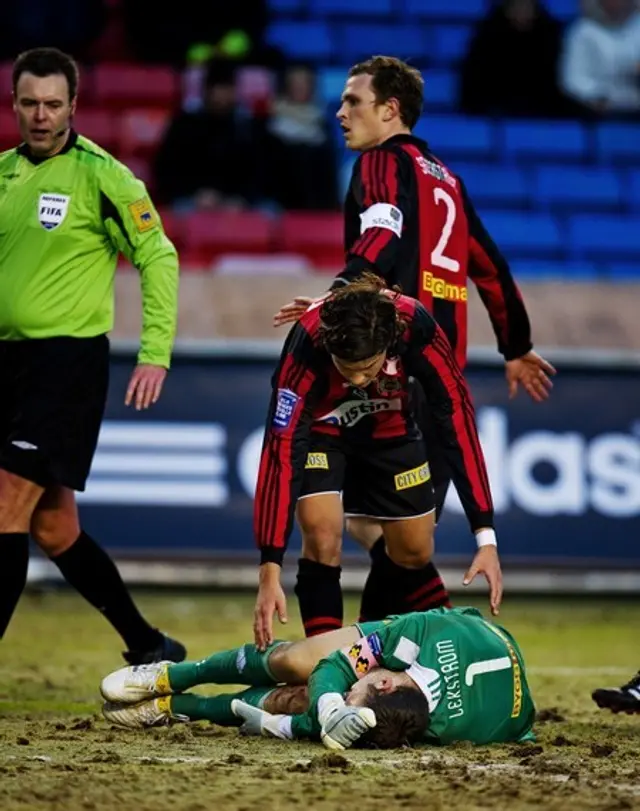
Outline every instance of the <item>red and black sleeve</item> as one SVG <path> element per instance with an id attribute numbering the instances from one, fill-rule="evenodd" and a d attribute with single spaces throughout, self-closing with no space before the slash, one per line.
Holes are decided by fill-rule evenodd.
<path id="1" fill-rule="evenodd" d="M 471 393 L 453 354 L 451 347 L 443 331 L 422 305 L 417 304 L 409 331 L 406 365 L 407 372 L 415 377 L 423 388 L 436 424 L 440 442 L 450 467 L 453 481 L 470 524 L 472 531 L 493 526 L 493 506 L 487 470 L 478 434 Z"/>
<path id="2" fill-rule="evenodd" d="M 364 153 L 354 166 L 345 212 L 346 250 L 346 267 L 334 280 L 333 287 L 352 281 L 365 270 L 371 270 L 386 279 L 392 278 L 404 224 L 411 215 L 413 207 L 409 169 L 394 150 L 386 149 L 373 149 Z"/>
<path id="3" fill-rule="evenodd" d="M 314 390 L 320 382 L 316 370 L 317 351 L 312 337 L 302 324 L 297 323 L 292 329 L 284 345 L 280 361 L 273 378 L 271 399 L 266 423 L 254 504 L 254 532 L 257 545 L 261 552 L 261 563 L 272 562 L 281 565 L 293 525 L 295 506 L 299 495 L 308 447 L 311 424 L 311 402 Z"/>
<path id="4" fill-rule="evenodd" d="M 488 312 L 497 338 L 499 351 L 508 360 L 520 357 L 532 349 L 531 330 L 529 319 L 521 293 L 513 277 L 508 263 L 488 233 L 476 211 L 462 181 L 458 178 L 462 192 L 467 220 L 469 225 L 469 253 L 468 276 L 476 285 L 480 296 Z"/>

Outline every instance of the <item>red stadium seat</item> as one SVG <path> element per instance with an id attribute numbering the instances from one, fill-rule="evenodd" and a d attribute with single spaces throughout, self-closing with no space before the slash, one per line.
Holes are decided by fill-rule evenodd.
<path id="1" fill-rule="evenodd" d="M 125 112 L 120 116 L 119 137 L 119 154 L 123 156 L 140 156 L 149 157 L 154 154 L 160 142 L 171 116 L 170 110 L 135 108 Z"/>
<path id="2" fill-rule="evenodd" d="M 2 109 L 0 106 L 0 151 L 2 151 L 16 147 L 20 143 L 21 139 L 19 133 L 15 115 L 11 109 Z"/>
<path id="3" fill-rule="evenodd" d="M 97 145 L 110 152 L 114 150 L 117 146 L 118 140 L 118 131 L 117 122 L 112 115 L 105 111 L 80 107 L 74 118 L 73 125 L 78 133 L 95 142 Z"/>
<path id="4" fill-rule="evenodd" d="M 187 215 L 184 220 L 184 242 L 187 255 L 184 262 L 209 264 L 217 257 L 226 253 L 246 254 L 267 253 L 271 251 L 273 246 L 273 222 L 269 217 L 259 212 L 227 212 L 217 211 L 197 212 Z"/>
<path id="5" fill-rule="evenodd" d="M 311 260 L 317 269 L 333 272 L 344 264 L 344 227 L 342 214 L 334 212 L 309 213 L 305 212 L 287 212 L 281 217 L 279 248 L 286 252 L 302 254 Z"/>
<path id="6" fill-rule="evenodd" d="M 178 73 L 170 67 L 117 64 L 98 64 L 93 71 L 93 94 L 94 102 L 102 106 L 121 109 L 133 106 L 155 107 L 170 110 L 176 106 L 180 96 L 180 85 Z"/>
<path id="7" fill-rule="evenodd" d="M 10 105 L 12 100 L 12 72 L 13 68 L 12 63 L 0 63 L 0 106 Z"/>

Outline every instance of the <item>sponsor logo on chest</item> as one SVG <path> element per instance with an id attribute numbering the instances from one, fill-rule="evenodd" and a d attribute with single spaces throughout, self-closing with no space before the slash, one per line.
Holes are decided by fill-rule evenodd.
<path id="1" fill-rule="evenodd" d="M 38 207 L 38 218 L 42 227 L 47 230 L 53 230 L 62 224 L 66 217 L 70 201 L 70 196 L 66 195 L 50 193 L 43 193 L 39 196 Z"/>
<path id="2" fill-rule="evenodd" d="M 382 411 L 402 411 L 402 401 L 400 398 L 383 400 L 377 399 L 372 399 L 365 401 L 348 401 L 343 403 L 331 411 L 323 415 L 316 418 L 316 422 L 323 422 L 342 427 L 351 427 L 357 423 L 363 418 Z"/>

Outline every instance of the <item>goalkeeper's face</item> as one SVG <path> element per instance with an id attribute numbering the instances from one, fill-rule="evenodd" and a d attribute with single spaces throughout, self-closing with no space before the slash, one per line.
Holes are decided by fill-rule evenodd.
<path id="1" fill-rule="evenodd" d="M 67 81 L 63 74 L 53 74 L 42 77 L 24 71 L 18 80 L 14 100 L 14 110 L 17 115 L 21 137 L 28 146 L 33 154 L 39 157 L 47 157 L 55 154 L 64 146 L 69 129 L 71 117 L 75 111 L 75 99 L 70 99 Z"/>
<path id="2" fill-rule="evenodd" d="M 394 113 L 397 103 L 394 99 L 386 103 L 378 103 L 372 87 L 372 76 L 368 74 L 361 74 L 348 78 L 341 99 L 341 105 L 337 113 L 337 117 L 344 134 L 346 146 L 350 149 L 361 151 L 369 149 L 381 143 L 388 138 L 392 124 L 397 117 Z"/>
<path id="3" fill-rule="evenodd" d="M 368 706 L 372 696 L 379 694 L 392 693 L 402 687 L 408 687 L 412 689 L 419 690 L 414 681 L 404 672 L 397 672 L 377 667 L 355 683 L 345 697 L 345 703 L 350 706 L 364 707 Z"/>

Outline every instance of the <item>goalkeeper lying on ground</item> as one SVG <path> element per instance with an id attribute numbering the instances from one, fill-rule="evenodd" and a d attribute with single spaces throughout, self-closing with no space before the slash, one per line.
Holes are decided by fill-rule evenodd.
<path id="1" fill-rule="evenodd" d="M 199 662 L 161 663 L 123 668 L 110 674 L 101 682 L 101 693 L 107 702 L 102 709 L 107 720 L 124 727 L 139 728 L 169 723 L 173 720 L 191 721 L 206 720 L 225 726 L 242 726 L 242 732 L 291 739 L 320 737 L 327 748 L 341 749 L 356 744 L 392 748 L 419 741 L 442 744 L 465 740 L 480 744 L 530 739 L 535 710 L 526 680 L 522 655 L 514 639 L 503 628 L 485 620 L 475 608 L 440 609 L 358 624 L 296 642 L 276 642 L 261 654 L 253 644 L 215 654 Z M 183 692 L 205 683 L 226 684 L 248 684 L 252 687 L 239 693 L 206 697 Z"/>

